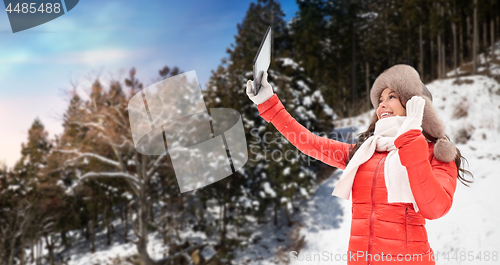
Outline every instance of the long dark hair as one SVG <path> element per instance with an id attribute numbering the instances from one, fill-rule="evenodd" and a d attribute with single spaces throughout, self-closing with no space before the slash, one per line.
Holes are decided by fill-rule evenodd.
<path id="1" fill-rule="evenodd" d="M 368 138 L 374 134 L 375 125 L 378 120 L 378 115 L 377 117 L 376 111 L 370 120 L 370 124 L 367 130 L 358 135 L 357 142 L 350 150 L 350 153 L 348 158 L 347 163 L 349 163 L 351 159 L 359 148 Z M 474 179 L 474 177 L 472 173 L 464 168 L 464 162 L 468 162 L 466 158 L 462 156 L 460 150 L 456 147 L 457 154 L 454 160 L 457 168 L 457 176 L 461 183 L 468 187 L 473 180 L 469 180 L 465 178 L 465 174 L 469 175 Z M 438 139 L 431 136 L 426 132 L 422 130 L 422 134 L 431 142 L 436 143 Z M 450 140 L 448 136 L 445 137 Z"/>

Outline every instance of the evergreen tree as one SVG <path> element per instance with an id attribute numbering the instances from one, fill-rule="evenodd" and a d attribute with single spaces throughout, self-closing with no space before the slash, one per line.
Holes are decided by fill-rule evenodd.
<path id="1" fill-rule="evenodd" d="M 293 59 L 299 62 L 304 69 L 306 74 L 316 83 L 323 83 L 327 73 L 326 66 L 327 57 L 330 56 L 329 52 L 331 39 L 329 38 L 327 28 L 327 3 L 323 0 L 309 0 L 305 1 L 297 1 L 299 11 L 296 17 L 292 21 L 291 26 L 291 38 L 293 41 Z"/>
<path id="2" fill-rule="evenodd" d="M 64 198 L 64 193 L 61 188 L 57 183 L 58 179 L 50 178 L 47 169 L 49 162 L 48 157 L 52 149 L 53 145 L 48 139 L 48 134 L 45 130 L 41 122 L 37 117 L 28 131 L 28 141 L 22 144 L 21 157 L 14 167 L 14 178 L 19 180 L 19 189 L 16 189 L 16 194 L 23 196 L 17 199 L 13 194 L 11 198 L 16 207 L 13 209 L 22 214 L 15 218 L 21 233 L 18 233 L 19 237 L 19 259 L 25 261 L 24 255 L 25 247 L 29 242 L 32 245 L 45 238 L 45 244 L 48 250 L 48 258 L 50 264 L 54 264 L 55 253 L 54 252 L 56 245 L 55 235 L 60 229 L 67 204 Z M 15 238 L 13 242 L 17 242 Z"/>
<path id="3" fill-rule="evenodd" d="M 28 182 L 37 181 L 41 176 L 41 169 L 45 168 L 47 164 L 46 157 L 52 146 L 48 139 L 48 134 L 40 120 L 36 118 L 28 132 L 28 139 L 27 143 L 23 143 L 21 149 L 21 157 L 14 167 L 14 169 L 21 179 L 23 179 Z"/>

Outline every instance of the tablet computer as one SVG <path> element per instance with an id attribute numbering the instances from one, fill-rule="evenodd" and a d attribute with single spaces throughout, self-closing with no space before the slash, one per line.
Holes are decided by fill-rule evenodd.
<path id="1" fill-rule="evenodd" d="M 261 43 L 258 51 L 254 59 L 253 65 L 254 87 L 254 94 L 257 95 L 261 87 L 262 76 L 264 72 L 268 70 L 270 64 L 271 58 L 271 27 L 268 28 Z"/>

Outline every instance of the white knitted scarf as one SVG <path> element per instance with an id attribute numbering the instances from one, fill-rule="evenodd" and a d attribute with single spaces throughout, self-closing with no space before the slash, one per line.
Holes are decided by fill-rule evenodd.
<path id="1" fill-rule="evenodd" d="M 347 165 L 343 173 L 332 194 L 345 199 L 349 199 L 355 176 L 360 165 L 366 162 L 371 158 L 375 151 L 382 152 L 388 151 L 389 153 L 385 159 L 384 172 L 385 183 L 388 194 L 388 202 L 393 203 L 400 202 L 409 203 L 413 203 L 415 211 L 418 211 L 410 186 L 406 168 L 401 164 L 398 151 L 394 144 L 394 140 L 396 139 L 398 130 L 406 118 L 406 116 L 395 116 L 378 120 L 375 125 L 374 135 L 365 140 Z"/>

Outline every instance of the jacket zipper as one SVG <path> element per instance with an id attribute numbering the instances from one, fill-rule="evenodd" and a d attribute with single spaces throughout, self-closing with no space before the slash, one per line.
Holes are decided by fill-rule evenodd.
<path id="1" fill-rule="evenodd" d="M 405 229 L 406 241 L 405 239 L 406 245 L 405 244 L 406 249 L 406 253 L 408 253 L 408 225 L 407 221 L 411 221 L 411 219 L 412 219 L 408 213 L 408 207 L 405 207 Z"/>
<path id="2" fill-rule="evenodd" d="M 375 204 L 375 194 L 376 182 L 379 171 L 382 164 L 386 157 L 383 157 L 380 161 L 376 169 L 375 174 L 373 179 L 371 195 L 372 205 L 369 226 L 370 230 L 369 243 L 368 250 L 368 254 L 371 254 L 372 250 L 373 238 L 373 229 L 374 231 L 373 222 L 375 214 L 374 212 Z M 371 263 L 371 259 L 369 260 L 368 261 L 368 265 L 372 264 Z"/>
<path id="3" fill-rule="evenodd" d="M 405 223 L 404 221 L 405 227 L 404 225 L 405 233 L 405 245 L 406 253 L 408 253 L 408 231 L 407 227 L 408 211 L 408 207 L 405 207 Z"/>

